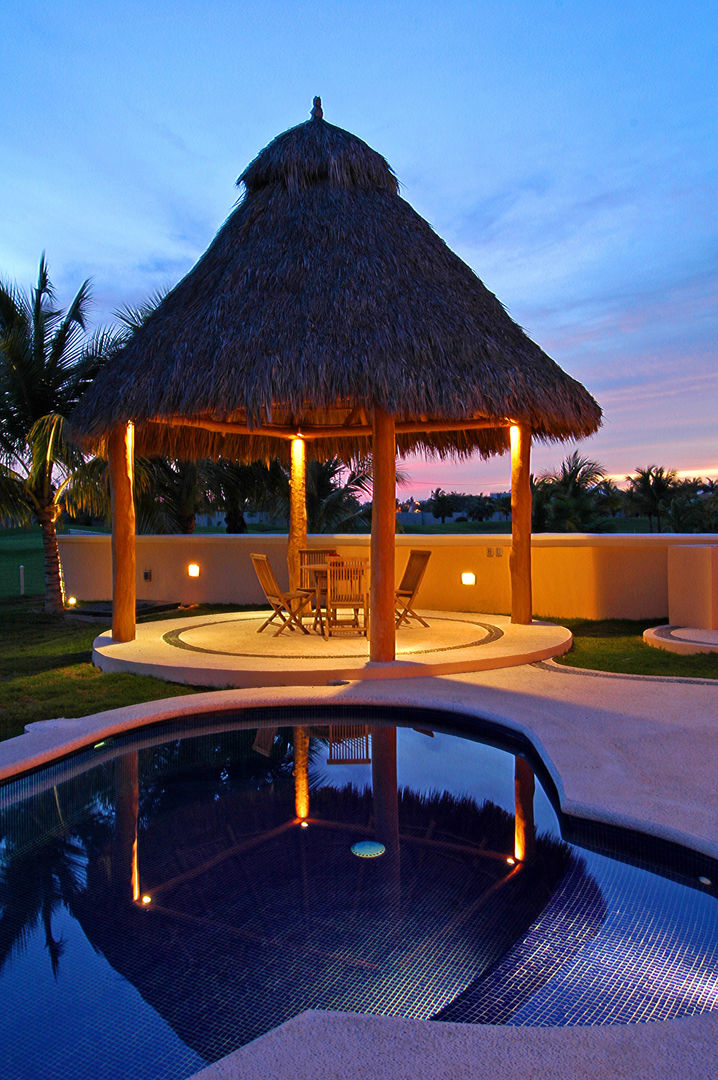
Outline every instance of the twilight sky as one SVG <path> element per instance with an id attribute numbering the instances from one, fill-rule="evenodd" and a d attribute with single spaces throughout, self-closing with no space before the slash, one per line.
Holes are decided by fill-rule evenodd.
<path id="1" fill-rule="evenodd" d="M 564 369 L 584 383 L 605 409 L 604 429 L 577 447 L 620 478 L 637 466 L 660 464 L 694 475 L 718 475 L 718 128 L 718 8 L 713 0 L 622 0 L 384 0 L 283 0 L 112 0 L 1 0 L 0 59 L 3 85 L 0 125 L 0 276 L 31 287 L 43 249 L 62 304 L 68 303 L 84 277 L 92 277 L 95 324 L 111 322 L 113 311 L 179 281 L 206 248 L 236 200 L 235 177 L 274 135 L 308 118 L 313 95 L 321 94 L 327 121 L 356 133 L 387 158 L 399 177 L 402 194 L 501 299 L 512 316 Z M 423 497 L 435 486 L 462 491 L 506 490 L 510 481 L 507 457 L 456 464 L 411 461 L 405 493 Z M 534 472 L 557 466 L 573 444 L 536 448 Z"/>

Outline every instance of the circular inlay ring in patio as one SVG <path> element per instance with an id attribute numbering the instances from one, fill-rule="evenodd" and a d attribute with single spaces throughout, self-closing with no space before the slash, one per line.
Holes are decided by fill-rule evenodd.
<path id="1" fill-rule="evenodd" d="M 368 639 L 354 632 L 343 630 L 327 639 L 314 631 L 306 635 L 287 630 L 276 637 L 271 623 L 260 636 L 256 633 L 268 616 L 264 613 L 240 614 L 232 619 L 213 620 L 187 627 L 176 627 L 162 636 L 168 645 L 194 652 L 243 657 L 296 660 L 339 660 L 347 658 L 367 659 L 368 655 Z M 396 658 L 473 648 L 491 643 L 503 637 L 503 631 L 496 625 L 469 618 L 439 617 L 432 615 L 428 629 L 415 623 L 398 628 L 396 640 Z"/>

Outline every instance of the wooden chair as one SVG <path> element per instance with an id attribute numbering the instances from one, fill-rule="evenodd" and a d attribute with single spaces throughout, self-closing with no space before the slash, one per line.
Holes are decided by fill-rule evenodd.
<path id="1" fill-rule="evenodd" d="M 252 553 L 250 556 L 261 587 L 269 604 L 273 609 L 273 613 L 256 632 L 260 633 L 276 618 L 280 619 L 281 625 L 275 630 L 274 637 L 278 635 L 288 628 L 293 631 L 296 626 L 305 634 L 310 633 L 300 620 L 306 608 L 310 608 L 312 596 L 302 591 L 284 592 L 280 589 L 267 555 Z"/>
<path id="2" fill-rule="evenodd" d="M 329 724 L 329 752 L 326 764 L 371 764 L 370 735 L 369 725 L 355 724 Z"/>
<path id="3" fill-rule="evenodd" d="M 408 624 L 409 618 L 415 618 L 423 627 L 429 627 L 428 623 L 413 610 L 416 595 L 421 584 L 431 554 L 430 550 L 411 549 L 408 561 L 400 583 L 395 593 L 395 603 L 396 627 L 398 628 L 405 620 Z"/>
<path id="4" fill-rule="evenodd" d="M 313 572 L 313 567 L 326 567 L 329 557 L 337 557 L 337 552 L 333 549 L 306 548 L 299 550 L 299 590 L 308 594 L 314 604 L 315 609 L 313 629 L 323 633 L 323 622 L 322 611 L 325 599 L 326 574 L 318 574 Z"/>
<path id="5" fill-rule="evenodd" d="M 328 638 L 333 629 L 350 629 L 367 636 L 369 603 L 368 588 L 368 564 L 364 559 L 356 558 L 339 559 L 330 557 L 327 563 L 326 606 L 326 616 L 323 627 L 324 638 Z M 340 620 L 338 612 L 342 611 L 351 610 L 352 616 L 350 620 Z M 360 610 L 363 614 L 363 623 L 359 619 Z"/>

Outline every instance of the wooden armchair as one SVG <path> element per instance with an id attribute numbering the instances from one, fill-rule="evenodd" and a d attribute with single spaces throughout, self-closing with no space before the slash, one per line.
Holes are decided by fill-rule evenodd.
<path id="1" fill-rule="evenodd" d="M 412 609 L 431 554 L 430 550 L 411 549 L 408 561 L 400 583 L 395 593 L 395 611 L 397 628 L 404 622 L 408 622 L 410 618 L 415 618 L 423 627 L 429 627 L 428 623 Z"/>
<path id="2" fill-rule="evenodd" d="M 269 604 L 274 611 L 256 632 L 261 633 L 274 619 L 279 618 L 281 625 L 275 629 L 274 637 L 278 635 L 288 628 L 293 631 L 296 626 L 305 634 L 309 633 L 301 620 L 305 610 L 311 606 L 311 596 L 304 591 L 284 592 L 280 589 L 267 555 L 252 553 L 250 556 L 261 587 Z"/>

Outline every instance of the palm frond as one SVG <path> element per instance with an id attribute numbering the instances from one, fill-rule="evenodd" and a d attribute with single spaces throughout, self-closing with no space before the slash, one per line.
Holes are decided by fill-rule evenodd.
<path id="1" fill-rule="evenodd" d="M 50 343 L 46 363 L 48 375 L 52 379 L 77 362 L 78 357 L 74 356 L 71 347 L 72 339 L 77 336 L 78 331 L 84 332 L 86 328 L 86 309 L 89 304 L 90 296 L 90 282 L 87 278 L 82 284 L 55 333 Z"/>
<path id="2" fill-rule="evenodd" d="M 23 477 L 4 465 L 0 464 L 0 521 L 4 526 L 11 524 L 21 526 L 29 525 L 32 520 L 32 506 Z"/>
<path id="3" fill-rule="evenodd" d="M 43 474 L 52 472 L 52 467 L 56 464 L 66 470 L 80 467 L 85 459 L 79 448 L 69 440 L 67 433 L 67 423 L 64 417 L 57 413 L 51 413 L 37 419 L 28 434 L 28 441 L 32 449 L 32 463 L 29 476 L 29 483 L 37 484 Z"/>
<path id="4" fill-rule="evenodd" d="M 90 385 L 104 365 L 111 362 L 119 352 L 124 342 L 124 335 L 117 327 L 110 327 L 97 330 L 83 347 L 66 378 L 64 397 L 66 402 L 66 413 L 69 415 L 85 391 Z"/>
<path id="5" fill-rule="evenodd" d="M 21 321 L 26 329 L 29 325 L 30 315 L 28 299 L 19 287 L 12 283 L 0 281 L 0 336 L 4 336 L 17 322 Z"/>
<path id="6" fill-rule="evenodd" d="M 104 458 L 93 457 L 76 468 L 67 476 L 56 492 L 56 500 L 61 502 L 71 517 L 81 513 L 86 513 L 96 517 L 108 518 L 111 510 L 108 462 Z"/>
<path id="7" fill-rule="evenodd" d="M 32 352 L 35 375 L 39 378 L 44 370 L 46 361 L 48 332 L 57 320 L 59 312 L 50 305 L 55 297 L 54 290 L 49 278 L 44 251 L 40 263 L 37 284 L 32 294 L 32 340 L 33 348 Z"/>
<path id="8" fill-rule="evenodd" d="M 137 331 L 147 320 L 168 294 L 169 289 L 165 288 L 156 290 L 147 297 L 144 302 L 136 306 L 126 305 L 112 312 L 124 328 L 125 335 Z"/>

